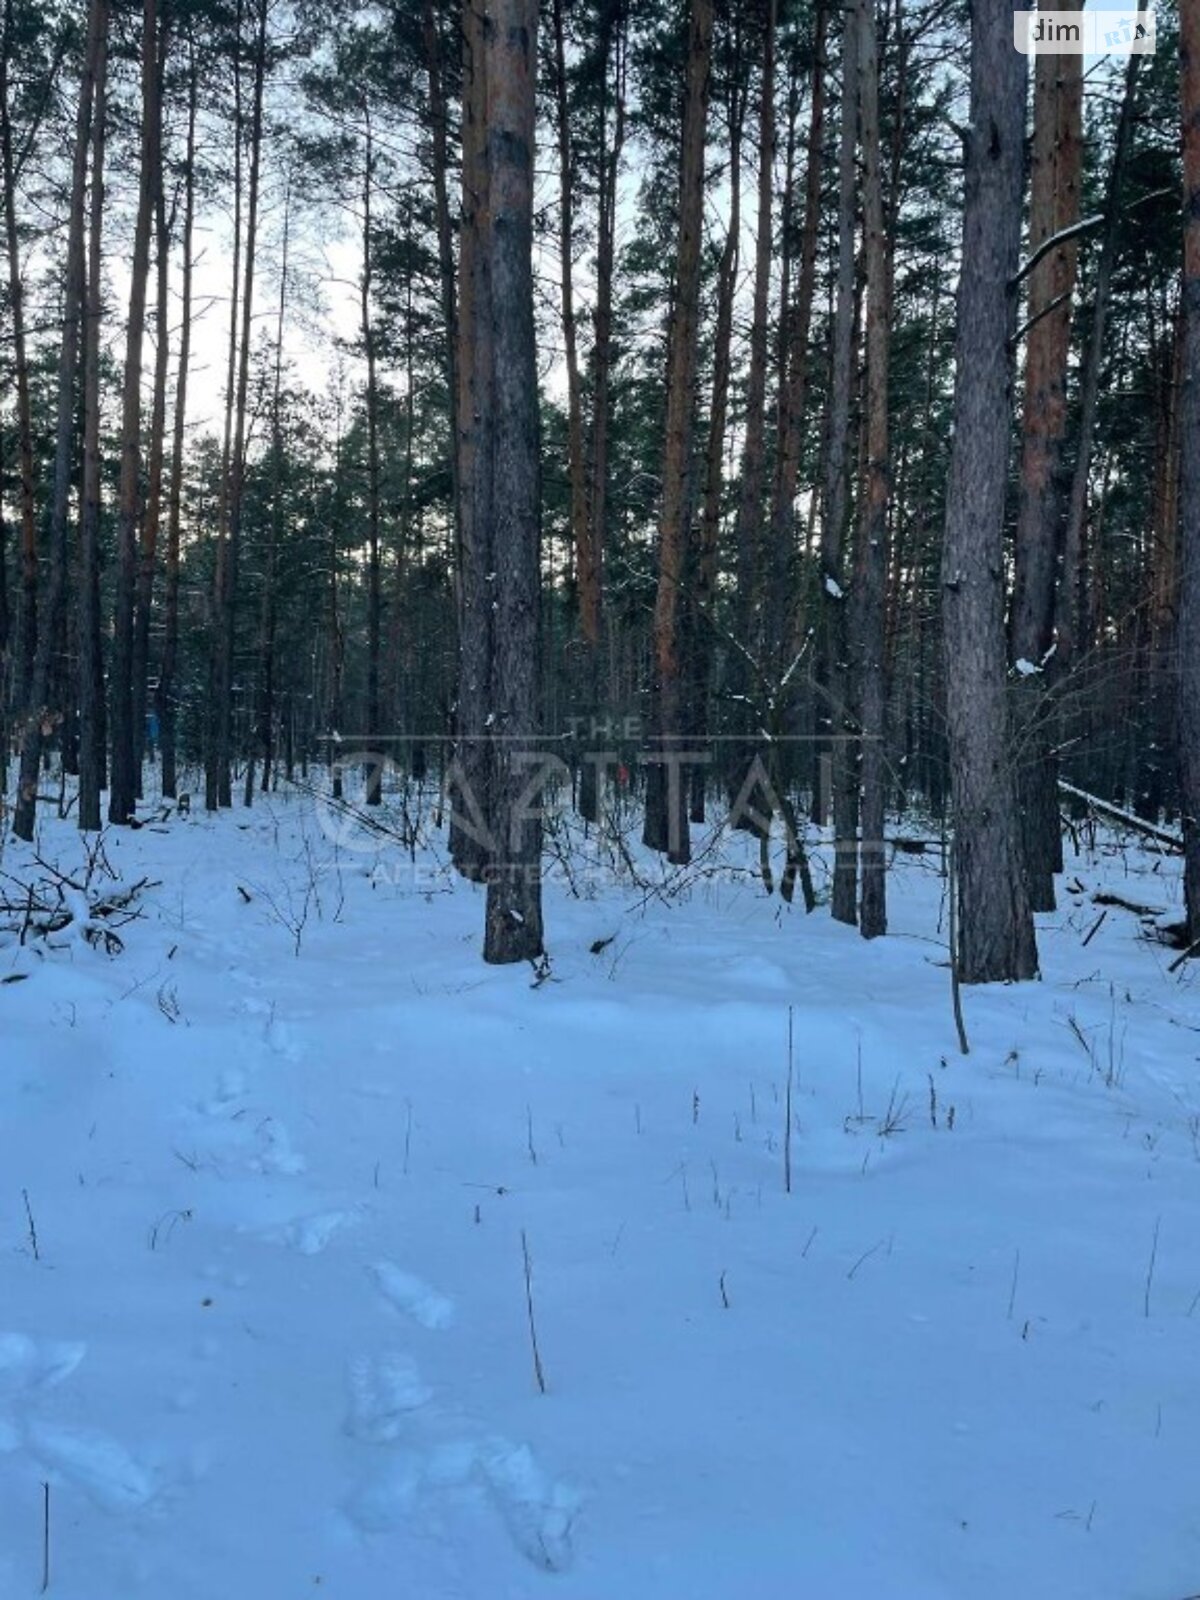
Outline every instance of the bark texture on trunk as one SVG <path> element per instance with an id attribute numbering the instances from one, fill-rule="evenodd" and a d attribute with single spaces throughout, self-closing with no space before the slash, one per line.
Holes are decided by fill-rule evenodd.
<path id="1" fill-rule="evenodd" d="M 18 655 L 17 703 L 26 707 L 28 715 L 37 716 L 38 709 L 31 698 L 38 636 L 39 568 L 35 506 L 33 432 L 24 302 L 24 279 L 20 251 L 17 210 L 17 164 L 10 110 L 9 66 L 14 34 L 13 0 L 5 0 L 3 48 L 0 52 L 0 174 L 3 186 L 3 213 L 8 272 L 9 300 L 8 312 L 16 395 L 17 451 L 20 517 L 21 627 Z"/>
<path id="2" fill-rule="evenodd" d="M 136 798 L 143 798 L 143 765 L 146 753 L 149 692 L 150 632 L 155 576 L 162 516 L 166 438 L 167 389 L 170 353 L 169 328 L 169 247 L 164 209 L 159 212 L 162 224 L 161 251 L 156 264 L 156 351 L 147 471 L 146 504 L 141 518 L 133 644 L 133 725 Z"/>
<path id="3" fill-rule="evenodd" d="M 732 359 L 733 315 L 740 255 L 742 142 L 746 97 L 743 75 L 743 49 L 740 29 L 735 29 L 727 104 L 730 162 L 728 218 L 724 243 L 718 267 L 711 399 L 699 525 L 695 591 L 696 627 L 691 664 L 693 677 L 691 722 L 697 730 L 708 730 L 713 650 L 712 610 L 717 591 L 719 544 L 724 491 L 724 467 Z M 690 818 L 698 824 L 705 820 L 704 772 L 697 768 L 691 787 Z M 736 772 L 730 793 L 736 794 L 741 784 Z M 737 668 L 744 678 L 740 656 Z"/>
<path id="4" fill-rule="evenodd" d="M 491 305 L 491 276 L 486 243 L 489 232 L 488 107 L 486 60 L 486 13 L 482 0 L 465 0 L 463 23 L 462 204 L 459 257 L 458 332 L 458 475 L 459 483 L 458 660 L 455 755 L 446 781 L 451 803 L 450 848 L 456 868 L 475 882 L 484 879 L 489 855 L 487 827 L 492 785 L 492 746 L 485 737 L 494 616 L 491 604 L 489 498 L 492 469 L 492 394 L 494 351 Z"/>
<path id="5" fill-rule="evenodd" d="M 885 633 L 888 560 L 888 522 L 891 481 L 888 397 L 891 301 L 891 264 L 883 206 L 879 112 L 879 67 L 874 0 L 860 0 L 860 21 L 865 273 L 866 277 L 866 482 L 860 520 L 854 592 L 855 652 L 861 736 L 860 932 L 869 939 L 884 934 L 887 929 L 884 831 L 886 802 L 886 733 Z"/>
<path id="6" fill-rule="evenodd" d="M 838 258 L 832 348 L 831 387 L 827 423 L 823 522 L 821 545 L 821 660 L 818 693 L 826 702 L 818 707 L 819 720 L 832 734 L 830 758 L 835 853 L 830 912 L 835 919 L 853 926 L 857 918 L 857 754 L 855 724 L 850 710 L 844 549 L 847 518 L 850 420 L 856 311 L 855 276 L 855 239 L 859 72 L 858 5 L 852 4 L 844 12 L 842 52 L 842 94 L 839 160 Z"/>
<path id="7" fill-rule="evenodd" d="M 777 11 L 775 0 L 767 0 L 761 9 L 761 60 L 758 107 L 756 237 L 743 440 L 740 458 L 734 532 L 735 595 L 734 600 L 734 648 L 730 660 L 730 687 L 737 707 L 739 731 L 751 737 L 728 748 L 731 759 L 726 777 L 737 824 L 762 834 L 762 825 L 753 821 L 748 807 L 736 804 L 762 746 L 751 735 L 770 721 L 770 690 L 765 667 L 768 651 L 764 615 L 769 577 L 766 565 L 769 543 L 764 536 L 766 439 L 766 409 L 776 141 L 775 86 Z"/>
<path id="8" fill-rule="evenodd" d="M 179 631 L 180 553 L 183 473 L 187 396 L 191 346 L 196 133 L 198 101 L 198 73 L 194 40 L 189 37 L 189 96 L 184 178 L 184 210 L 182 234 L 181 326 L 172 432 L 172 451 L 168 495 L 168 517 L 164 596 L 164 634 L 157 700 L 162 748 L 162 793 L 165 798 L 176 798 L 178 790 L 177 761 L 177 724 L 178 694 L 176 683 Z"/>
<path id="9" fill-rule="evenodd" d="M 1072 471 L 1063 541 L 1062 564 L 1057 598 L 1055 674 L 1064 675 L 1074 667 L 1082 644 L 1082 584 L 1084 540 L 1111 284 L 1119 244 L 1120 206 L 1126 168 L 1132 146 L 1137 105 L 1137 87 L 1143 55 L 1131 54 L 1127 64 L 1124 93 L 1105 194 L 1105 222 L 1095 280 L 1090 323 L 1079 381 L 1079 413 L 1076 454 Z M 1139 17 L 1145 5 L 1139 5 Z"/>
<path id="10" fill-rule="evenodd" d="M 583 720 L 590 724 L 596 713 L 601 618 L 600 567 L 598 543 L 590 515 L 581 372 L 576 321 L 574 258 L 575 243 L 574 192 L 577 178 L 570 121 L 571 113 L 567 72 L 564 0 L 552 0 L 554 84 L 559 171 L 560 221 L 560 300 L 567 385 L 569 515 L 574 558 L 579 640 L 582 663 L 580 691 Z M 598 821 L 598 798 L 595 765 L 585 760 L 581 772 L 580 811 L 587 821 Z"/>
<path id="11" fill-rule="evenodd" d="M 339 398 L 334 449 L 333 481 L 328 534 L 328 556 L 327 627 L 329 658 L 328 701 L 326 712 L 326 737 L 332 794 L 335 799 L 343 799 L 344 773 L 340 748 L 340 732 L 343 714 L 343 693 L 345 650 L 345 635 L 339 599 L 339 574 L 344 508 L 344 473 L 342 453 L 342 406 Z"/>
<path id="12" fill-rule="evenodd" d="M 613 361 L 613 282 L 616 247 L 617 196 L 626 125 L 626 82 L 627 26 L 626 0 L 612 0 L 603 12 L 602 117 L 598 179 L 596 286 L 590 366 L 592 409 L 586 442 L 587 518 L 593 582 L 591 595 L 581 598 L 581 604 L 594 605 L 594 614 L 585 624 L 585 716 L 599 707 L 601 695 L 601 662 L 605 550 L 608 524 L 608 473 L 611 377 Z M 600 820 L 600 784 L 598 764 L 585 759 L 580 784 L 580 811 L 586 820 Z M 595 639 L 594 646 L 586 642 L 590 633 Z"/>
<path id="13" fill-rule="evenodd" d="M 714 0 L 692 0 L 682 135 L 676 277 L 668 338 L 667 405 L 662 498 L 659 519 L 659 571 L 654 616 L 654 644 L 657 746 L 649 753 L 644 842 L 649 848 L 666 853 L 672 863 L 686 863 L 690 857 L 685 776 L 680 765 L 684 750 L 683 583 L 690 540 L 692 456 L 699 314 L 704 178 L 704 146 L 710 76 Z"/>
<path id="14" fill-rule="evenodd" d="M 483 825 L 475 842 L 487 887 L 484 959 L 495 964 L 537 959 L 543 952 L 540 869 L 542 833 L 537 786 L 538 657 L 540 582 L 540 477 L 538 396 L 533 299 L 533 181 L 537 8 L 534 0 L 465 0 L 463 288 L 460 309 L 462 403 L 460 473 L 464 514 L 464 597 L 461 671 L 473 674 L 462 730 L 482 754 L 487 787 L 483 794 L 460 788 L 459 805 L 477 803 Z"/>
<path id="15" fill-rule="evenodd" d="M 1017 787 L 1027 885 L 1033 910 L 1053 910 L 1055 902 L 1053 877 L 1062 865 L 1055 764 L 1047 720 L 1050 708 L 1044 689 L 1049 677 L 1063 494 L 1062 460 L 1067 418 L 1066 398 L 1073 295 L 1077 268 L 1078 238 L 1068 239 L 1044 256 L 1030 274 L 1029 283 L 1022 452 L 1010 633 L 1011 652 L 1017 671 L 1014 708 L 1018 744 Z M 1031 254 L 1079 220 L 1082 152 L 1082 55 L 1038 54 L 1036 58 L 1029 247 Z"/>
<path id="16" fill-rule="evenodd" d="M 437 242 L 440 296 L 442 312 L 450 429 L 449 471 L 451 486 L 451 516 L 454 556 L 454 583 L 459 582 L 459 480 L 457 407 L 458 403 L 457 303 L 452 221 L 449 197 L 449 152 L 448 109 L 443 73 L 443 47 L 433 0 L 422 0 L 422 37 L 429 93 L 429 119 Z"/>
<path id="17" fill-rule="evenodd" d="M 271 790 L 274 753 L 275 691 L 275 652 L 277 621 L 277 574 L 283 527 L 282 483 L 284 450 L 282 422 L 283 343 L 289 281 L 289 253 L 292 197 L 290 173 L 284 192 L 279 291 L 277 306 L 271 404 L 271 479 L 270 526 L 263 577 L 258 646 L 258 667 L 253 726 L 244 785 L 244 803 L 249 807 L 253 802 L 257 758 L 261 755 L 261 792 L 265 794 Z"/>
<path id="18" fill-rule="evenodd" d="M 553 0 L 552 13 L 555 74 L 555 98 L 559 169 L 560 225 L 560 299 L 567 385 L 568 465 L 570 500 L 570 523 L 575 561 L 581 636 L 590 650 L 599 644 L 599 607 L 598 576 L 587 512 L 587 492 L 584 446 L 583 409 L 574 294 L 574 171 L 566 61 L 564 9 L 563 0 Z"/>
<path id="19" fill-rule="evenodd" d="M 150 239 L 156 178 L 159 169 L 158 20 L 157 0 L 144 0 L 141 55 L 142 117 L 139 194 L 133 243 L 122 406 L 117 578 L 111 674 L 111 777 L 108 816 L 111 823 L 126 824 L 136 809 L 135 741 L 133 727 L 133 639 L 141 484 L 141 382 Z"/>
<path id="20" fill-rule="evenodd" d="M 206 775 L 206 806 L 210 809 L 232 805 L 231 780 L 234 654 L 236 610 L 246 464 L 249 378 L 263 132 L 263 116 L 270 0 L 257 0 L 248 161 L 243 275 L 240 290 L 241 334 L 237 342 L 237 378 L 227 476 L 227 531 L 217 599 L 214 705 L 215 726 Z"/>
<path id="21" fill-rule="evenodd" d="M 764 6 L 761 72 L 758 114 L 758 179 L 755 266 L 743 443 L 735 533 L 738 642 L 757 658 L 763 649 L 764 554 L 763 521 L 765 494 L 766 408 L 771 270 L 773 238 L 774 163 L 776 146 L 775 89 L 776 0 L 767 0 Z"/>
<path id="22" fill-rule="evenodd" d="M 1185 853 L 1185 898 L 1190 942 L 1200 941 L 1200 0 L 1181 0 L 1182 117 L 1184 169 L 1184 353 L 1181 410 L 1182 471 L 1180 501 L 1180 529 L 1182 568 L 1177 645 L 1179 668 L 1179 724 L 1183 826 Z"/>
<path id="23" fill-rule="evenodd" d="M 784 598 L 790 584 L 795 547 L 795 510 L 809 381 L 809 347 L 816 282 L 825 122 L 828 15 L 828 0 L 817 0 L 808 128 L 805 149 L 804 207 L 795 290 L 786 306 L 779 393 L 777 404 L 777 451 L 772 494 L 770 548 L 775 621 L 770 631 L 779 649 L 789 644 L 794 632 L 786 625 L 791 607 Z M 777 656 L 777 665 L 786 671 L 785 655 Z"/>
<path id="24" fill-rule="evenodd" d="M 368 570 L 367 597 L 367 683 L 366 728 L 368 756 L 365 797 L 367 805 L 379 805 L 382 800 L 383 753 L 380 747 L 381 721 L 382 556 L 381 539 L 381 465 L 379 439 L 379 402 L 378 363 L 372 299 L 374 268 L 372 207 L 375 157 L 369 105 L 364 103 L 365 139 L 363 178 L 362 268 L 360 282 L 361 331 L 366 367 Z"/>
<path id="25" fill-rule="evenodd" d="M 170 241 L 161 146 L 154 176 L 154 223 L 156 247 L 156 299 L 155 320 L 156 340 L 145 502 L 141 520 L 133 639 L 132 704 L 133 760 L 136 798 L 142 798 L 147 716 L 151 610 L 162 513 L 170 343 L 169 336 L 169 271 Z M 160 30 L 156 96 L 160 118 L 168 41 L 167 20 L 165 16 Z"/>
<path id="26" fill-rule="evenodd" d="M 82 831 L 97 831 L 101 825 L 100 797 L 104 779 L 105 750 L 103 658 L 101 641 L 99 580 L 101 501 L 100 416 L 100 338 L 102 267 L 101 256 L 104 195 L 103 169 L 107 113 L 108 0 L 97 0 L 97 40 L 93 94 L 87 276 L 83 315 L 83 379 L 84 449 L 78 595 L 79 689 L 79 790 L 78 825 Z"/>
<path id="27" fill-rule="evenodd" d="M 962 261 L 958 298 L 953 447 L 948 481 L 943 566 L 943 630 L 953 810 L 957 940 L 952 956 L 959 981 L 972 983 L 1030 978 L 1037 972 L 1037 954 L 1019 839 L 1005 681 L 1003 528 L 1012 399 L 1011 342 L 1015 309 L 1015 278 L 1020 237 L 1026 58 L 1012 47 L 1012 9 L 1001 0 L 975 0 L 972 28 L 970 120 L 967 135 Z"/>
<path id="28" fill-rule="evenodd" d="M 230 589 L 230 511 L 238 362 L 238 337 L 242 275 L 243 161 L 243 115 L 242 46 L 244 0 L 235 0 L 235 46 L 232 62 L 233 92 L 233 192 L 232 245 L 221 473 L 218 504 L 210 621 L 208 700 L 205 710 L 205 808 L 213 812 L 222 803 L 220 773 L 219 744 L 222 734 L 222 634 L 226 592 Z"/>
<path id="29" fill-rule="evenodd" d="M 63 320 L 57 372 L 55 447 L 49 534 L 50 571 L 29 696 L 29 710 L 22 732 L 17 795 L 13 816 L 14 833 L 27 841 L 33 838 L 43 734 L 62 718 L 62 708 L 51 705 L 53 643 L 65 607 L 69 566 L 68 518 L 75 425 L 76 381 L 80 363 L 81 332 L 86 286 L 85 233 L 87 169 L 97 77 L 100 66 L 108 14 L 104 0 L 92 0 L 89 12 L 86 51 L 76 117 L 63 304 Z"/>

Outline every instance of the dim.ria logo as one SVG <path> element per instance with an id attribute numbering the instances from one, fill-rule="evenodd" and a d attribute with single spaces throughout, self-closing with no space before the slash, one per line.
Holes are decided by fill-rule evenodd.
<path id="1" fill-rule="evenodd" d="M 1013 19 L 1015 48 L 1025 55 L 1050 54 L 1058 55 L 1073 54 L 1089 56 L 1147 54 L 1153 53 L 1156 46 L 1156 27 L 1153 10 L 1125 10 L 1015 11 Z"/>

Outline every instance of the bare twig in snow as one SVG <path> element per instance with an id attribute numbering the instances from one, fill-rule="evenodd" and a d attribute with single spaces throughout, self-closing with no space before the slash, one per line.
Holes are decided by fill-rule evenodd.
<path id="1" fill-rule="evenodd" d="M 525 1230 L 521 1230 L 521 1237 L 527 1310 L 535 1377 L 540 1392 L 545 1395 L 547 1387 L 541 1359 L 536 1329 L 532 1284 L 532 1267 Z"/>

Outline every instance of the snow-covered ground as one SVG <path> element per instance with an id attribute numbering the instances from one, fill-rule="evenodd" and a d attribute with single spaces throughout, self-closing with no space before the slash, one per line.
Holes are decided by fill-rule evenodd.
<path id="1" fill-rule="evenodd" d="M 3 939 L 0 962 L 0 1597 L 17 1600 L 41 1590 L 48 1483 L 50 1594 L 57 1600 L 452 1600 L 793 1600 L 1182 1600 L 1200 1588 L 1200 1013 L 1195 967 L 1168 975 L 1170 952 L 1140 939 L 1138 918 L 1115 907 L 1085 946 L 1101 884 L 1166 910 L 1180 894 L 1174 865 L 1110 841 L 1073 859 L 1061 912 L 1041 920 L 1043 982 L 965 994 L 972 1054 L 959 1055 L 951 1016 L 938 854 L 900 857 L 891 878 L 893 937 L 868 945 L 820 911 L 809 918 L 708 858 L 665 893 L 574 864 L 547 892 L 550 975 L 480 963 L 481 892 L 449 875 L 433 850 L 322 827 L 311 798 L 295 792 L 245 810 L 104 835 L 119 881 L 154 880 L 111 956 L 69 926 L 50 941 Z M 77 878 L 84 848 L 70 825 L 46 822 L 39 853 Z M 42 870 L 8 840 L 0 896 Z M 785 1192 L 789 1010 L 793 1034 L 791 1192 Z M 535 1379 L 530 1299 L 546 1393 Z"/>

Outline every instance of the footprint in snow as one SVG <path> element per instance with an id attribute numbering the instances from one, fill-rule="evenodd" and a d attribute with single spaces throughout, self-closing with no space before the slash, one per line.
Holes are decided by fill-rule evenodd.
<path id="1" fill-rule="evenodd" d="M 361 1532 L 369 1534 L 386 1533 L 398 1527 L 406 1516 L 414 1510 L 424 1477 L 423 1461 L 415 1452 L 392 1452 L 384 1469 L 374 1471 L 357 1486 L 344 1505 L 345 1515 Z"/>
<path id="2" fill-rule="evenodd" d="M 18 1451 L 23 1441 L 23 1425 L 17 1415 L 28 1402 L 35 1401 L 39 1395 L 63 1382 L 78 1366 L 86 1351 L 85 1344 L 72 1342 L 36 1341 L 21 1333 L 0 1333 L 0 1454 Z"/>
<path id="3" fill-rule="evenodd" d="M 350 1360 L 347 1372 L 349 1400 L 345 1430 L 353 1437 L 374 1444 L 388 1444 L 400 1439 L 407 1415 L 427 1404 L 434 1392 L 421 1378 L 416 1365 L 411 1358 L 401 1352 L 389 1351 L 377 1357 L 360 1355 Z"/>
<path id="4" fill-rule="evenodd" d="M 77 1369 L 86 1352 L 86 1345 L 76 1342 L 36 1341 L 20 1333 L 0 1333 L 0 1453 L 24 1449 L 37 1460 L 44 1471 L 81 1489 L 101 1509 L 118 1514 L 148 1503 L 159 1487 L 155 1476 L 131 1456 L 118 1440 L 92 1429 L 69 1429 L 27 1413 L 44 1393 L 62 1383 Z"/>
<path id="5" fill-rule="evenodd" d="M 357 1220 L 354 1212 L 349 1210 L 330 1210 L 298 1217 L 264 1227 L 239 1229 L 268 1243 L 281 1244 L 305 1256 L 314 1256 L 323 1252 L 337 1233 Z"/>
<path id="6" fill-rule="evenodd" d="M 373 1263 L 368 1269 L 379 1290 L 392 1305 L 427 1329 L 438 1330 L 448 1328 L 453 1320 L 454 1306 L 452 1301 L 414 1274 L 408 1273 L 388 1261 Z"/>
<path id="7" fill-rule="evenodd" d="M 480 1441 L 458 1441 L 441 1444 L 424 1455 L 408 1450 L 391 1454 L 386 1466 L 371 1473 L 345 1504 L 346 1515 L 365 1533 L 390 1532 L 417 1510 L 422 1497 L 437 1491 L 463 1491 L 478 1504 L 492 1503 L 517 1551 L 542 1571 L 564 1571 L 572 1560 L 571 1535 L 581 1502 L 576 1491 L 547 1477 L 528 1448 L 494 1436 Z"/>
<path id="8" fill-rule="evenodd" d="M 22 1333 L 0 1332 L 0 1403 L 9 1402 L 54 1387 L 68 1377 L 79 1365 L 86 1353 L 86 1345 L 79 1342 L 51 1341 L 35 1341 Z"/>
<path id="9" fill-rule="evenodd" d="M 26 1441 L 31 1452 L 44 1467 L 82 1490 L 100 1509 L 113 1513 L 129 1511 L 146 1504 L 154 1495 L 159 1487 L 154 1476 L 114 1439 L 95 1430 L 70 1430 L 34 1419 L 26 1427 Z"/>
<path id="10" fill-rule="evenodd" d="M 501 1438 L 490 1438 L 478 1446 L 478 1467 L 515 1545 L 532 1563 L 549 1571 L 564 1571 L 571 1561 L 571 1531 L 580 1506 L 580 1496 L 567 1486 L 549 1479 L 536 1462 L 528 1446 L 516 1446 Z"/>
<path id="11" fill-rule="evenodd" d="M 277 1016 L 275 1005 L 257 999 L 245 998 L 238 1007 L 246 1016 L 262 1020 L 262 1037 L 269 1050 L 286 1061 L 299 1062 L 304 1054 L 304 1047 L 291 1026 Z"/>
<path id="12" fill-rule="evenodd" d="M 285 1176 L 299 1175 L 307 1169 L 304 1157 L 294 1149 L 288 1129 L 273 1117 L 230 1099 L 223 1107 L 209 1104 L 204 1107 L 208 1119 L 190 1142 L 195 1159 L 188 1162 L 195 1167 L 210 1166 L 218 1171 L 235 1164 L 257 1173 Z"/>
<path id="13" fill-rule="evenodd" d="M 198 1108 L 202 1114 L 211 1117 L 229 1117 L 236 1107 L 236 1103 L 247 1094 L 247 1081 L 245 1073 L 237 1068 L 228 1068 L 220 1074 L 215 1092 L 210 1099 L 200 1103 Z"/>
<path id="14" fill-rule="evenodd" d="M 296 1063 L 302 1060 L 304 1053 L 304 1047 L 290 1026 L 276 1019 L 272 1019 L 268 1024 L 265 1035 L 266 1041 L 272 1052 L 286 1061 Z"/>

